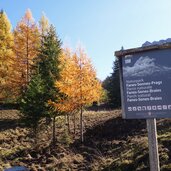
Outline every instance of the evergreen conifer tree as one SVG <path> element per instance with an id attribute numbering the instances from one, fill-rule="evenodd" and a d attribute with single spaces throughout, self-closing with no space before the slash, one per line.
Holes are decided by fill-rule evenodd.
<path id="1" fill-rule="evenodd" d="M 119 69 L 119 63 L 118 59 L 115 59 L 113 68 L 113 72 L 112 72 L 111 76 L 109 76 L 105 79 L 103 83 L 103 87 L 107 90 L 108 94 L 108 96 L 109 104 L 113 106 L 114 108 L 118 108 L 121 107 L 121 103 L 120 86 Z"/>
<path id="2" fill-rule="evenodd" d="M 40 53 L 38 57 L 39 74 L 41 75 L 41 78 L 44 82 L 45 89 L 44 90 L 44 101 L 45 109 L 44 114 L 48 117 L 53 118 L 53 143 L 55 143 L 55 119 L 57 115 L 59 115 L 58 111 L 54 111 L 49 107 L 47 106 L 47 102 L 50 100 L 55 101 L 59 99 L 56 97 L 60 97 L 60 95 L 58 89 L 55 88 L 55 82 L 60 79 L 59 78 L 60 67 L 60 62 L 59 58 L 61 53 L 61 42 L 58 38 L 56 34 L 55 28 L 51 25 L 46 35 L 43 35 L 42 44 L 40 49 Z"/>
<path id="3" fill-rule="evenodd" d="M 39 123 L 40 121 L 43 116 L 44 110 L 45 110 L 44 99 L 45 86 L 43 81 L 39 73 L 35 73 L 37 74 L 33 75 L 26 91 L 23 95 L 20 104 L 20 110 L 21 110 L 24 122 L 31 128 L 32 128 L 36 139 L 37 136 L 38 129 Z"/>
<path id="4" fill-rule="evenodd" d="M 36 133 L 40 121 L 42 117 L 46 117 L 53 118 L 53 144 L 55 144 L 55 119 L 58 114 L 59 114 L 56 110 L 55 112 L 51 109 L 53 108 L 48 107 L 48 101 L 51 100 L 55 101 L 57 96 L 58 98 L 59 96 L 59 92 L 55 87 L 55 83 L 59 78 L 59 63 L 60 65 L 59 59 L 61 51 L 61 42 L 56 35 L 55 27 L 51 26 L 46 35 L 42 35 L 42 41 L 39 54 L 35 59 L 35 63 L 36 63 L 34 71 L 27 89 L 24 93 L 22 97 L 21 104 L 21 110 L 23 114 L 23 118 L 25 119 L 26 123 L 29 123 L 35 132 Z"/>

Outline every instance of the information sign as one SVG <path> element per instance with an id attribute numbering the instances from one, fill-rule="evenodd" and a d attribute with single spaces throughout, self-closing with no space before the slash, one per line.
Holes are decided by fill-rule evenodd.
<path id="1" fill-rule="evenodd" d="M 128 119 L 143 118 L 171 118 L 171 49 L 156 49 L 148 51 L 144 51 L 136 53 L 128 54 L 119 58 L 120 68 L 122 100 L 123 117 Z"/>

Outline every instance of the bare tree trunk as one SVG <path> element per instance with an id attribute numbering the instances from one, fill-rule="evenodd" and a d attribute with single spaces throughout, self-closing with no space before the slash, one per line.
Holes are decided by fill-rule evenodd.
<path id="1" fill-rule="evenodd" d="M 27 66 L 25 67 L 27 68 L 26 75 L 26 85 L 28 85 L 29 81 L 29 40 L 28 29 L 28 25 L 27 27 L 27 33 L 26 46 L 26 59 L 27 57 L 26 62 Z M 28 22 L 28 24 L 29 24 L 29 23 Z"/>
<path id="2" fill-rule="evenodd" d="M 82 143 L 84 142 L 83 131 L 83 109 L 81 105 L 80 118 L 80 134 L 81 138 L 80 136 L 81 140 L 81 144 Z"/>
<path id="3" fill-rule="evenodd" d="M 34 136 L 34 140 L 35 144 L 33 145 L 37 145 L 37 144 L 38 140 L 37 142 L 38 137 L 37 133 L 38 135 L 37 126 L 33 129 L 34 133 L 33 132 Z"/>
<path id="4" fill-rule="evenodd" d="M 55 126 L 56 128 L 56 122 L 55 121 L 56 117 L 54 115 L 53 120 L 53 133 L 52 142 L 55 147 L 56 141 L 56 131 Z"/>
<path id="5" fill-rule="evenodd" d="M 67 123 L 68 129 L 68 133 L 70 133 L 70 117 L 68 113 L 67 116 Z"/>
<path id="6" fill-rule="evenodd" d="M 74 137 L 76 134 L 76 114 L 74 112 Z"/>
<path id="7" fill-rule="evenodd" d="M 65 125 L 67 125 L 67 114 L 65 114 Z"/>

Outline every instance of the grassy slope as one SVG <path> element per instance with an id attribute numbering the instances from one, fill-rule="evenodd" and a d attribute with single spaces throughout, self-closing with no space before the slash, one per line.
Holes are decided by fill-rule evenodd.
<path id="1" fill-rule="evenodd" d="M 33 170 L 76 170 L 119 171 L 149 171 L 148 150 L 148 144 L 146 128 L 146 123 L 142 120 L 123 120 L 120 116 L 120 110 L 112 111 L 90 112 L 86 112 L 84 116 L 85 132 L 85 141 L 84 145 L 80 144 L 78 138 L 79 132 L 76 133 L 76 140 L 74 140 L 73 136 L 69 136 L 67 132 L 63 130 L 65 124 L 62 122 L 63 118 L 57 119 L 57 132 L 58 142 L 55 148 L 50 145 L 51 133 L 50 127 L 40 132 L 38 145 L 36 147 L 30 132 L 20 123 L 17 110 L 0 110 L 0 170 L 11 166 L 20 165 L 26 166 Z M 171 138 L 171 121 L 164 119 L 158 121 L 157 125 L 158 129 L 159 149 L 161 166 L 161 170 L 164 171 L 171 170 L 171 164 L 169 164 L 171 160 L 171 148 L 170 144 Z M 73 129 L 71 129 L 71 135 L 73 135 Z M 72 124 L 70 128 L 73 128 Z"/>

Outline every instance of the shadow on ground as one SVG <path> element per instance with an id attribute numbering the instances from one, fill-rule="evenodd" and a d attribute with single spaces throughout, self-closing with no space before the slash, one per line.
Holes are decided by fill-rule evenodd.
<path id="1" fill-rule="evenodd" d="M 15 129 L 17 127 L 24 127 L 24 126 L 19 119 L 1 119 L 0 122 L 0 131 L 4 131 L 10 129 Z"/>
<path id="2" fill-rule="evenodd" d="M 125 120 L 118 116 L 118 117 L 107 120 L 107 121 L 97 125 L 87 130 L 84 135 L 85 137 L 86 142 L 93 139 L 96 140 L 100 140 L 105 139 L 109 141 L 114 140 L 112 139 L 118 140 L 122 140 L 127 139 L 128 136 L 139 135 L 146 132 L 146 122 L 143 120 Z"/>

